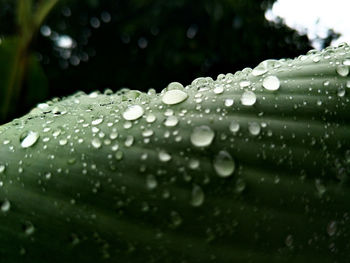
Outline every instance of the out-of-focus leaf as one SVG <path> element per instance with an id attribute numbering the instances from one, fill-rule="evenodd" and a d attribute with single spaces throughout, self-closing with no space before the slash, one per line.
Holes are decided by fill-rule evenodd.
<path id="1" fill-rule="evenodd" d="M 26 84 L 25 98 L 21 100 L 28 105 L 28 106 L 33 105 L 47 98 L 48 94 L 48 81 L 44 71 L 38 60 L 35 55 L 30 55 L 28 63 L 28 69 L 26 81 L 25 86 Z"/>

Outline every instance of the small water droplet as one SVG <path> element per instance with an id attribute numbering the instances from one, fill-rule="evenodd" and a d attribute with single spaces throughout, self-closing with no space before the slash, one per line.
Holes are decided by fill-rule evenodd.
<path id="1" fill-rule="evenodd" d="M 38 132 L 28 131 L 22 135 L 20 139 L 21 147 L 24 148 L 28 148 L 32 146 L 37 142 L 39 137 L 40 137 Z"/>
<path id="2" fill-rule="evenodd" d="M 166 152 L 167 151 L 161 150 L 158 155 L 160 161 L 165 162 L 167 162 L 171 160 L 171 155 Z"/>
<path id="3" fill-rule="evenodd" d="M 146 116 L 146 120 L 148 123 L 152 123 L 156 120 L 156 116 L 153 114 L 151 113 Z"/>
<path id="4" fill-rule="evenodd" d="M 220 177 L 228 177 L 233 174 L 233 173 L 235 169 L 235 163 L 231 155 L 226 151 L 220 151 L 216 157 L 214 158 L 213 165 L 216 172 Z"/>
<path id="5" fill-rule="evenodd" d="M 91 140 L 91 143 L 93 147 L 97 149 L 101 147 L 102 143 L 101 142 L 98 138 L 95 138 Z"/>
<path id="6" fill-rule="evenodd" d="M 194 185 L 192 191 L 191 198 L 191 202 L 190 202 L 192 206 L 197 207 L 201 206 L 203 204 L 205 196 L 203 191 L 201 187 L 197 185 Z"/>
<path id="7" fill-rule="evenodd" d="M 154 189 L 156 188 L 158 184 L 156 179 L 154 175 L 150 174 L 148 176 L 147 174 L 146 183 L 148 188 L 150 189 Z"/>
<path id="8" fill-rule="evenodd" d="M 261 130 L 261 126 L 257 123 L 255 122 L 251 122 L 250 124 L 249 122 L 249 126 L 248 128 L 250 133 L 255 136 L 259 134 Z"/>
<path id="9" fill-rule="evenodd" d="M 337 223 L 336 221 L 332 221 L 328 224 L 327 228 L 327 232 L 329 236 L 334 236 L 337 230 Z"/>
<path id="10" fill-rule="evenodd" d="M 134 120 L 136 120 L 140 118 L 144 113 L 144 109 L 139 105 L 131 105 L 124 111 L 123 116 L 124 119 L 129 121 Z"/>
<path id="11" fill-rule="evenodd" d="M 204 125 L 200 126 L 198 126 L 193 129 L 190 139 L 193 145 L 197 147 L 204 147 L 209 146 L 212 142 L 214 138 L 215 134 L 213 130 L 208 126 Z"/>
<path id="12" fill-rule="evenodd" d="M 339 75 L 343 77 L 347 76 L 349 73 L 349 67 L 345 65 L 340 65 L 338 66 L 337 66 L 336 70 Z"/>
<path id="13" fill-rule="evenodd" d="M 255 104 L 256 100 L 256 96 L 254 92 L 250 91 L 246 91 L 242 94 L 241 101 L 242 105 L 249 106 L 251 106 Z"/>
<path id="14" fill-rule="evenodd" d="M 177 125 L 178 123 L 178 118 L 175 116 L 170 116 L 164 121 L 164 125 L 168 127 L 173 127 Z"/>
<path id="15" fill-rule="evenodd" d="M 293 237 L 292 235 L 288 235 L 285 240 L 285 243 L 288 248 L 292 248 L 293 246 L 293 240 L 294 242 Z"/>
<path id="16" fill-rule="evenodd" d="M 280 86 L 280 82 L 279 79 L 275 76 L 266 76 L 268 77 L 264 78 L 263 83 L 264 84 L 262 84 L 265 89 L 272 91 L 278 90 Z"/>
<path id="17" fill-rule="evenodd" d="M 32 235 L 35 231 L 35 229 L 34 225 L 30 222 L 29 221 L 25 223 L 24 222 L 23 227 L 24 233 L 28 236 Z"/>
<path id="18" fill-rule="evenodd" d="M 6 168 L 6 166 L 2 164 L 0 164 L 0 175 L 2 172 L 3 174 Z"/>
<path id="19" fill-rule="evenodd" d="M 102 123 L 103 122 L 103 118 L 99 118 L 94 120 L 90 123 L 93 125 L 98 125 Z"/>
<path id="20" fill-rule="evenodd" d="M 229 107 L 233 105 L 234 101 L 233 99 L 225 99 L 224 104 L 226 107 Z"/>
<path id="21" fill-rule="evenodd" d="M 134 137 L 132 135 L 128 135 L 125 141 L 124 145 L 127 147 L 131 147 L 133 145 L 134 141 Z"/>
<path id="22" fill-rule="evenodd" d="M 238 132 L 240 128 L 240 124 L 235 120 L 232 120 L 229 127 L 230 131 L 234 133 Z"/>
<path id="23" fill-rule="evenodd" d="M 1 204 L 1 211 L 4 212 L 8 212 L 10 210 L 11 206 L 11 205 L 10 201 L 6 200 L 4 200 Z"/>
<path id="24" fill-rule="evenodd" d="M 213 92 L 216 94 L 220 94 L 223 93 L 224 89 L 224 85 L 222 84 L 215 84 Z"/>

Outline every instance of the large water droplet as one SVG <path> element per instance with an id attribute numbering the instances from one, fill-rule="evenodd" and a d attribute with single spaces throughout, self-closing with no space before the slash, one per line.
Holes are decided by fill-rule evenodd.
<path id="1" fill-rule="evenodd" d="M 144 113 L 144 109 L 139 105 L 131 105 L 124 111 L 123 116 L 124 119 L 129 121 L 139 119 Z"/>
<path id="2" fill-rule="evenodd" d="M 171 105 L 177 104 L 182 102 L 186 100 L 188 96 L 188 94 L 187 93 L 183 91 L 178 89 L 173 89 L 175 90 L 170 90 L 166 91 L 162 98 L 162 101 L 164 104 Z"/>
<path id="3" fill-rule="evenodd" d="M 263 83 L 264 84 L 262 84 L 265 89 L 272 91 L 278 90 L 280 86 L 280 82 L 279 79 L 275 76 L 266 76 L 268 77 L 264 78 Z"/>
<path id="4" fill-rule="evenodd" d="M 231 155 L 226 151 L 220 151 L 216 157 L 215 156 L 213 164 L 216 172 L 220 177 L 226 177 L 231 176 L 235 169 L 235 163 Z"/>
<path id="5" fill-rule="evenodd" d="M 31 131 L 29 131 L 27 132 L 21 136 L 20 141 L 22 149 L 23 148 L 28 148 L 34 145 L 37 141 L 40 136 L 39 137 L 39 133 Z"/>
<path id="6" fill-rule="evenodd" d="M 209 146 L 212 142 L 214 138 L 215 134 L 213 130 L 208 126 L 204 125 L 200 126 L 198 126 L 193 129 L 190 139 L 192 144 L 197 147 L 204 147 Z"/>
<path id="7" fill-rule="evenodd" d="M 201 187 L 197 185 L 194 185 L 193 190 L 192 188 L 191 202 L 190 202 L 192 206 L 197 207 L 201 206 L 203 204 L 205 196 L 203 191 Z"/>
<path id="8" fill-rule="evenodd" d="M 256 96 L 254 92 L 250 91 L 246 91 L 242 94 L 241 101 L 242 105 L 249 106 L 251 106 L 255 104 L 256 100 Z"/>

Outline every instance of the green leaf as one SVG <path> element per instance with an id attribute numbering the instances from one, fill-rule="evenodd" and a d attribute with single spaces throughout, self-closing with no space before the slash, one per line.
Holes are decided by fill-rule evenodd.
<path id="1" fill-rule="evenodd" d="M 172 83 L 158 95 L 151 89 L 147 94 L 136 91 L 121 90 L 114 94 L 108 90 L 103 94 L 95 93 L 87 95 L 79 93 L 61 100 L 55 99 L 39 106 L 23 117 L 0 127 L 0 214 L 0 257 L 5 262 L 258 262 L 346 262 L 350 260 L 348 237 L 350 233 L 349 222 L 350 193 L 348 180 L 350 160 L 349 103 L 348 87 L 349 81 L 350 48 L 346 45 L 317 52 L 313 51 L 293 60 L 267 60 L 253 70 L 247 68 L 234 74 L 219 75 L 215 82 L 210 78 L 198 78 L 185 87 L 178 83 Z"/>

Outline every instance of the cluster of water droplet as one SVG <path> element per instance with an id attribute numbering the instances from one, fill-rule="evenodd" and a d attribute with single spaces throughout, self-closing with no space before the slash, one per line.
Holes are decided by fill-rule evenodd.
<path id="1" fill-rule="evenodd" d="M 194 207 L 202 207 L 207 197 L 206 189 L 211 181 L 221 184 L 224 180 L 234 194 L 242 194 L 249 185 L 244 177 L 244 162 L 256 161 L 261 169 L 273 165 L 294 169 L 294 162 L 304 165 L 302 160 L 312 160 L 316 168 L 320 163 L 312 157 L 313 148 L 320 147 L 325 150 L 331 149 L 332 136 L 337 132 L 337 125 L 325 120 L 335 116 L 335 109 L 345 112 L 349 107 L 349 101 L 346 95 L 350 82 L 347 77 L 349 73 L 350 59 L 343 55 L 349 53 L 349 47 L 344 45 L 336 49 L 327 49 L 321 52 L 312 51 L 294 60 L 266 60 L 253 69 L 247 68 L 234 74 L 220 74 L 216 80 L 209 78 L 196 78 L 188 87 L 176 82 L 171 83 L 158 95 L 153 89 L 145 93 L 125 89 L 114 93 L 107 89 L 104 94 L 94 92 L 88 95 L 80 92 L 62 100 L 56 99 L 40 104 L 26 116 L 0 128 L 1 156 L 9 156 L 9 161 L 16 156 L 22 156 L 16 164 L 0 159 L 0 187 L 4 188 L 14 180 L 22 181 L 24 176 L 35 176 L 41 191 L 47 191 L 50 181 L 62 182 L 64 176 L 89 178 L 90 193 L 103 195 L 103 185 L 113 185 L 120 196 L 124 196 L 127 188 L 123 183 L 132 180 L 132 176 L 143 182 L 143 190 L 152 197 L 159 197 L 165 200 L 177 200 L 171 189 L 184 184 L 187 191 L 186 203 Z M 181 211 L 171 211 L 172 227 L 182 225 Z M 2 213 L 9 213 L 12 201 L 4 196 L 1 206 Z M 320 179 L 316 179 L 315 189 L 321 198 L 326 190 Z M 301 70 L 304 65 L 311 68 L 317 64 L 322 65 L 317 72 Z M 25 232 L 28 236 L 34 233 L 34 226 L 26 223 Z M 151 204 L 144 200 L 141 210 L 145 212 L 152 210 Z M 294 247 L 292 235 L 288 235 L 285 241 L 287 247 Z M 332 237 L 335 223 L 330 223 L 327 232 Z M 74 195 L 69 202 L 74 206 L 80 195 Z M 18 174 L 16 179 L 5 178 L 7 174 Z M 117 207 L 123 207 L 127 201 L 119 201 Z M 272 182 L 277 185 L 281 179 L 277 177 Z M 337 145 L 337 151 L 343 149 L 344 145 Z M 335 162 L 327 155 L 325 161 Z M 339 170 L 344 166 L 344 161 L 340 161 Z M 310 118 L 310 123 L 303 122 L 304 118 Z M 305 109 L 305 115 L 300 114 L 300 109 Z M 301 156 L 298 152 L 301 147 L 304 151 Z M 264 183 L 265 179 L 260 177 L 259 182 Z M 311 108 L 310 105 L 324 106 Z M 90 220 L 97 216 L 92 214 Z"/>

